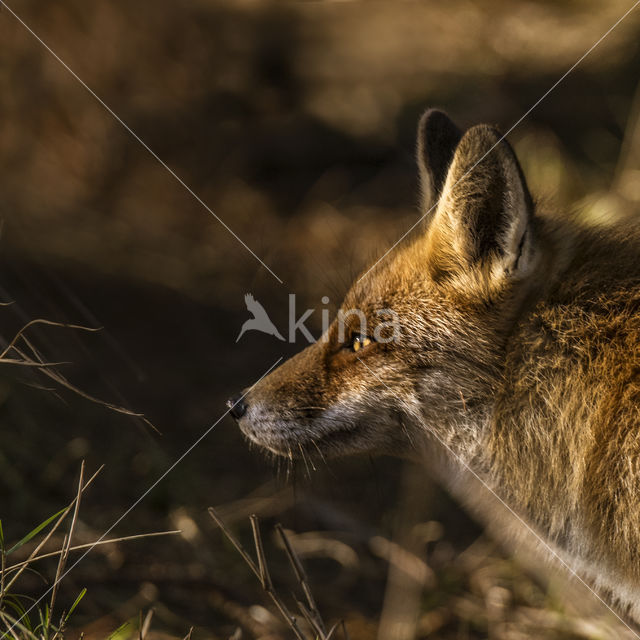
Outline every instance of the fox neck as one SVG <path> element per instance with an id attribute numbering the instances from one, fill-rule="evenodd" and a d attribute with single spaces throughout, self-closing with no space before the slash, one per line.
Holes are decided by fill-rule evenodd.
<path id="1" fill-rule="evenodd" d="M 427 461 L 441 481 L 455 493 L 468 490 L 467 482 L 461 480 L 462 476 L 472 476 L 473 482 L 489 487 L 489 492 L 508 503 L 510 507 L 523 514 L 527 511 L 527 501 L 508 482 L 509 472 L 490 454 L 495 445 L 496 425 L 507 418 L 514 440 L 527 426 L 527 422 L 536 419 L 527 412 L 516 413 L 507 417 L 502 415 L 501 398 L 508 397 L 511 392 L 506 386 L 506 371 L 512 352 L 519 348 L 520 331 L 534 315 L 537 307 L 545 304 L 545 299 L 553 292 L 557 282 L 564 278 L 574 255 L 575 238 L 571 224 L 562 224 L 554 219 L 546 220 L 541 217 L 537 222 L 538 255 L 536 261 L 537 276 L 529 285 L 524 287 L 511 305 L 509 313 L 505 313 L 504 342 L 496 351 L 493 362 L 484 361 L 475 371 L 472 366 L 462 375 L 455 376 L 457 380 L 468 380 L 471 391 L 452 384 L 443 386 L 449 392 L 447 415 L 429 416 L 428 402 L 414 412 L 412 423 L 427 437 L 417 438 L 421 445 L 411 457 Z M 564 523 L 554 523 L 556 533 L 562 530 Z M 438 427 L 430 429 L 435 419 Z"/>

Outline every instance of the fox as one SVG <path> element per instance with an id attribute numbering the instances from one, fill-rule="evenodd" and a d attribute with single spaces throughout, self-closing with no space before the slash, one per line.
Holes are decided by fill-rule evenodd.
<path id="1" fill-rule="evenodd" d="M 416 461 L 499 537 L 527 534 L 547 555 L 556 559 L 629 624 L 640 623 L 640 226 L 634 222 L 605 225 L 588 224 L 576 216 L 547 211 L 532 198 L 515 151 L 496 127 L 483 124 L 461 131 L 443 110 L 431 109 L 423 114 L 418 126 L 417 159 L 421 197 L 420 222 L 414 235 L 357 278 L 345 297 L 340 310 L 358 309 L 366 321 L 366 330 L 357 314 L 339 314 L 322 337 L 227 403 L 247 440 L 278 456 L 376 454 L 398 456 Z M 391 310 L 400 327 L 393 340 L 385 340 L 380 309 Z"/>

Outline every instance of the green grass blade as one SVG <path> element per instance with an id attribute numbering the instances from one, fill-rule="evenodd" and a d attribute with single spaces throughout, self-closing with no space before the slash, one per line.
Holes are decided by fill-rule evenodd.
<path id="1" fill-rule="evenodd" d="M 64 618 L 65 624 L 69 619 L 80 602 L 83 598 L 87 591 L 87 588 L 83 588 L 75 600 L 68 612 Z"/>
<path id="2" fill-rule="evenodd" d="M 5 605 L 15 611 L 17 618 L 16 620 L 29 631 L 33 631 L 32 623 L 26 610 L 18 597 L 11 595 L 5 596 Z"/>
<path id="3" fill-rule="evenodd" d="M 48 629 L 50 620 L 50 612 L 48 604 L 45 604 L 44 609 L 44 613 L 42 608 L 38 609 L 38 612 L 40 620 L 40 624 L 32 630 L 37 633 L 41 630 L 43 631 Z"/>
<path id="4" fill-rule="evenodd" d="M 39 533 L 53 521 L 56 519 L 66 511 L 66 508 L 61 510 L 47 519 L 36 527 L 12 547 L 8 550 L 6 555 L 10 554 L 28 542 Z"/>
<path id="5" fill-rule="evenodd" d="M 129 627 L 131 623 L 128 621 L 124 623 L 113 632 L 109 635 L 107 640 L 121 640 L 125 637 L 129 637 L 123 635 L 123 631 L 124 632 L 128 626 Z"/>

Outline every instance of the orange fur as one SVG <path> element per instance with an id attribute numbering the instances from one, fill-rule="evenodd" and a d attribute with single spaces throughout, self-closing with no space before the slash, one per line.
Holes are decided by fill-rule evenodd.
<path id="1" fill-rule="evenodd" d="M 413 242 L 397 250 L 351 287 L 342 309 L 361 308 L 369 321 L 368 335 L 380 321 L 375 311 L 391 308 L 401 320 L 401 336 L 392 343 L 373 342 L 356 353 L 338 339 L 337 322 L 330 327 L 326 341 L 316 343 L 281 366 L 247 393 L 247 412 L 240 420 L 240 427 L 249 438 L 277 454 L 383 452 L 420 458 L 470 507 L 491 523 L 496 511 L 496 501 L 480 499 L 464 480 L 461 465 L 467 465 L 563 558 L 632 619 L 640 620 L 640 487 L 640 236 L 637 228 L 586 228 L 574 221 L 536 212 L 514 153 L 496 130 L 486 126 L 473 127 L 463 135 L 441 111 L 426 113 L 420 126 L 419 158 L 426 226 Z"/>

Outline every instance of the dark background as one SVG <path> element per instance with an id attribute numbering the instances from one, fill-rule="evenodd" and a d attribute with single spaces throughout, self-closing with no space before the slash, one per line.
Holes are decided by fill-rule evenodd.
<path id="1" fill-rule="evenodd" d="M 69 66 L 284 281 L 282 285 L 118 123 L 5 8 L 0 8 L 0 300 L 14 304 L 0 308 L 0 329 L 5 345 L 26 322 L 37 318 L 101 328 L 96 334 L 52 326 L 31 328 L 29 334 L 47 361 L 66 362 L 56 369 L 86 393 L 144 415 L 162 432 L 161 437 L 142 422 L 79 397 L 32 369 L 6 364 L 0 370 L 0 514 L 6 540 L 14 542 L 73 498 L 82 459 L 89 474 L 106 465 L 83 500 L 75 542 L 94 541 L 225 412 L 224 399 L 258 379 L 275 360 L 301 349 L 253 332 L 234 343 L 247 314 L 242 296 L 251 291 L 285 333 L 288 293 L 296 293 L 299 315 L 328 295 L 333 310 L 355 275 L 396 241 L 417 217 L 417 187 L 414 152 L 416 122 L 425 106 L 443 106 L 462 127 L 487 121 L 507 130 L 623 15 L 632 2 L 470 2 L 213 2 L 15 1 L 10 6 Z M 424 583 L 414 625 L 397 638 L 621 638 L 624 630 L 584 592 L 544 578 L 503 555 L 443 492 L 395 460 L 339 460 L 310 473 L 299 467 L 289 477 L 243 441 L 231 419 L 225 417 L 110 535 L 117 536 L 178 528 L 183 535 L 98 548 L 65 579 L 60 599 L 67 608 L 82 587 L 89 588 L 70 625 L 90 638 L 105 637 L 127 619 L 132 623 L 119 637 L 134 637 L 139 612 L 155 606 L 152 637 L 182 638 L 194 624 L 194 638 L 228 638 L 240 624 L 246 637 L 288 637 L 253 605 L 267 606 L 258 584 L 206 514 L 208 505 L 217 506 L 234 530 L 247 537 L 249 513 L 262 514 L 275 579 L 286 597 L 295 585 L 281 551 L 272 545 L 271 527 L 277 520 L 297 533 L 316 597 L 328 621 L 346 618 L 352 639 L 375 637 L 384 617 L 388 562 L 373 550 L 372 538 L 402 539 L 404 522 L 429 522 L 434 539 L 420 549 L 436 576 Z M 634 10 L 510 135 L 536 197 L 599 222 L 634 214 L 640 194 L 637 128 L 640 13 Z M 18 592 L 38 597 L 55 574 L 55 562 L 23 576 Z M 419 506 L 407 505 L 407 493 L 419 487 Z M 319 310 L 308 325 L 319 334 Z"/>

